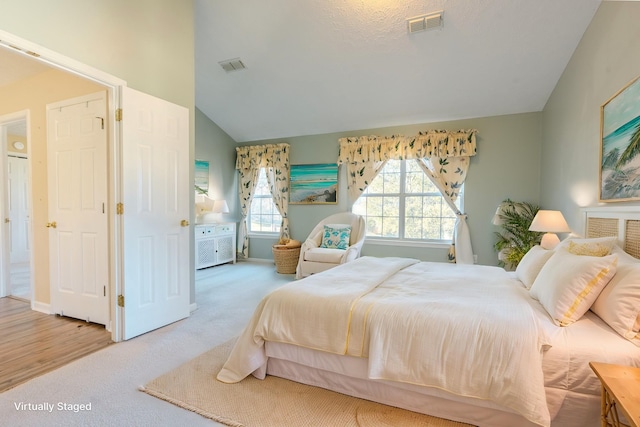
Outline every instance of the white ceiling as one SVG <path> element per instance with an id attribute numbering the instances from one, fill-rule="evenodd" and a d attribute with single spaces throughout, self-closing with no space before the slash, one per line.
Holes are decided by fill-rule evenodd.
<path id="1" fill-rule="evenodd" d="M 221 0 L 194 0 L 196 76 L 196 106 L 238 142 L 480 117 L 535 111 L 541 111 L 599 5 L 601 0 L 272 0 L 225 1 Z M 0 86 L 46 70 L 46 65 L 0 46 Z M 406 18 L 440 10 L 444 11 L 444 27 L 440 29 L 411 34 L 407 32 Z M 245 63 L 247 69 L 226 73 L 218 62 L 238 57 Z"/>
<path id="2" fill-rule="evenodd" d="M 196 106 L 238 142 L 429 122 L 537 111 L 541 111 L 599 5 L 601 0 L 272 0 L 225 1 L 221 0 L 195 0 Z M 444 10 L 444 28 L 408 35 L 406 18 L 439 10 Z M 238 57 L 245 63 L 247 69 L 226 73 L 218 62 Z"/>

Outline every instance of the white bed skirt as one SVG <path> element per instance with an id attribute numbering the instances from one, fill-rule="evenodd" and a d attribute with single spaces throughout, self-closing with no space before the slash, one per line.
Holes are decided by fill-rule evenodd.
<path id="1" fill-rule="evenodd" d="M 285 344 L 266 342 L 266 353 L 269 358 L 266 369 L 267 374 L 369 400 L 421 413 L 483 427 L 492 427 L 535 426 L 531 422 L 505 408 L 488 401 L 454 395 L 443 390 L 381 380 L 371 380 L 366 377 L 367 367 L 366 359 L 347 356 L 340 356 Z M 552 426 L 563 427 L 599 427 L 600 400 L 598 396 L 567 392 L 562 407 L 551 410 Z M 264 378 L 265 370 L 261 369 L 253 374 L 259 378 Z M 556 389 L 546 389 L 551 393 L 559 391 Z M 593 422 L 585 424 L 585 419 Z"/>

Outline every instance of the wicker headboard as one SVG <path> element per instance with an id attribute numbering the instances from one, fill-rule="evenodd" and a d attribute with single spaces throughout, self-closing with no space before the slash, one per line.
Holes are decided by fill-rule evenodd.
<path id="1" fill-rule="evenodd" d="M 640 207 L 598 207 L 596 208 L 584 208 L 584 215 L 585 224 L 584 228 L 586 237 L 605 237 L 612 236 L 617 238 L 619 246 L 621 247 L 628 253 L 636 258 L 640 258 Z"/>

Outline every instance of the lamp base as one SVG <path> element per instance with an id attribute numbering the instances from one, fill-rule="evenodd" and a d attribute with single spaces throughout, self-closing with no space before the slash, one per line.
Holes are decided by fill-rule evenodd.
<path id="1" fill-rule="evenodd" d="M 543 236 L 539 245 L 543 248 L 548 250 L 553 249 L 558 245 L 560 241 L 557 235 L 554 233 L 546 232 Z"/>

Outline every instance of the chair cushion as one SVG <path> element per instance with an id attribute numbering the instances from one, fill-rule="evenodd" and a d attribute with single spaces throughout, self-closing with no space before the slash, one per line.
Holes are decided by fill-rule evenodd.
<path id="1" fill-rule="evenodd" d="M 349 246 L 351 230 L 351 226 L 346 224 L 325 224 L 322 239 L 321 248 L 329 248 L 346 250 Z"/>
<path id="2" fill-rule="evenodd" d="M 345 251 L 340 249 L 322 248 L 311 248 L 304 253 L 304 261 L 321 262 L 328 263 L 339 264 L 342 257 L 345 253 Z"/>

